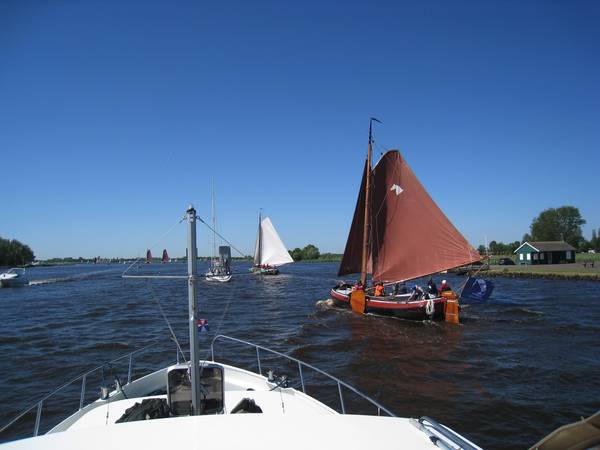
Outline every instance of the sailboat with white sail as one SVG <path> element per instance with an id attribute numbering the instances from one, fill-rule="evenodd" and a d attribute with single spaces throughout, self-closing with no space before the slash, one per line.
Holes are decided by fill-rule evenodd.
<path id="1" fill-rule="evenodd" d="M 255 273 L 259 273 L 265 275 L 277 275 L 279 272 L 278 266 L 291 263 L 293 260 L 276 230 L 269 217 L 263 218 L 259 211 L 259 223 L 254 256 L 254 266 L 250 269 Z"/>
<path id="2" fill-rule="evenodd" d="M 330 295 L 336 304 L 348 306 L 360 313 L 368 312 L 390 314 L 405 318 L 420 319 L 435 318 L 458 322 L 458 305 L 456 295 L 453 291 L 440 292 L 404 292 L 403 282 L 441 272 L 448 269 L 473 263 L 482 259 L 478 252 L 472 247 L 448 219 L 422 186 L 399 151 L 395 150 L 387 151 L 375 165 L 371 168 L 372 142 L 372 128 L 370 124 L 368 150 L 355 212 L 338 275 L 361 273 L 360 282 L 354 287 L 344 282 L 331 290 Z M 395 287 L 385 295 L 385 288 L 376 295 L 366 290 L 368 273 L 371 273 L 373 282 Z"/>

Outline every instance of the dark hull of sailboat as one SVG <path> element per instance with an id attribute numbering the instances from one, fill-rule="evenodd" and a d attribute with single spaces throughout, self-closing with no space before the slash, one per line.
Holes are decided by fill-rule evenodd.
<path id="1" fill-rule="evenodd" d="M 432 299 L 434 308 L 433 314 L 427 314 L 427 307 L 429 300 L 408 301 L 402 300 L 400 301 L 394 300 L 394 297 L 374 297 L 367 295 L 366 298 L 365 313 L 370 313 L 382 315 L 389 315 L 405 319 L 418 320 L 426 320 L 430 319 L 437 320 L 443 320 L 446 301 L 444 298 L 438 298 Z M 339 291 L 334 288 L 330 293 L 332 299 L 337 306 L 350 308 L 349 298 L 349 294 L 344 292 Z"/>

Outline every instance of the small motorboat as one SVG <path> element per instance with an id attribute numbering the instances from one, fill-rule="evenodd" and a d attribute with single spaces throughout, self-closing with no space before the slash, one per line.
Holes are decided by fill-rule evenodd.
<path id="1" fill-rule="evenodd" d="M 12 268 L 5 273 L 0 274 L 0 287 L 8 287 L 28 285 L 29 281 L 24 268 Z"/>

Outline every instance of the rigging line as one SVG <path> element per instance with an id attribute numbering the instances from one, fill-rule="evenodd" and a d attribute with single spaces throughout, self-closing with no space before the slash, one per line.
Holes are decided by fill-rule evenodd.
<path id="1" fill-rule="evenodd" d="M 150 294 L 152 298 L 153 297 L 157 304 L 160 312 L 166 323 L 175 342 L 177 347 L 183 358 L 187 365 L 187 361 L 185 355 L 182 349 L 175 333 L 162 307 L 158 298 L 155 294 L 150 284 L 149 280 L 147 280 L 146 284 Z"/>
<path id="2" fill-rule="evenodd" d="M 231 289 L 229 295 L 227 302 L 219 320 L 216 331 L 215 332 L 215 336 L 218 336 L 220 332 L 222 324 L 223 324 L 225 316 L 228 311 L 231 301 L 233 297 L 233 292 Z M 207 348 L 206 352 L 206 356 L 204 357 L 204 361 L 208 360 L 208 358 L 211 352 L 211 348 Z M 201 370 L 201 374 L 204 367 L 204 365 Z"/>
<path id="3" fill-rule="evenodd" d="M 183 219 L 181 219 L 170 227 L 166 232 L 162 234 L 156 242 L 148 247 L 146 248 L 152 249 L 162 241 L 166 235 L 168 235 L 174 228 L 185 220 L 185 216 Z M 124 275 L 136 264 L 142 259 L 142 256 L 140 256 L 132 263 L 128 266 L 122 274 L 123 275 Z"/>
<path id="4" fill-rule="evenodd" d="M 236 251 L 243 257 L 247 256 L 245 255 L 225 238 L 220 234 L 204 221 L 201 217 L 197 216 L 196 218 L 202 223 L 210 230 L 214 233 L 220 238 L 228 244 L 232 248 Z"/>

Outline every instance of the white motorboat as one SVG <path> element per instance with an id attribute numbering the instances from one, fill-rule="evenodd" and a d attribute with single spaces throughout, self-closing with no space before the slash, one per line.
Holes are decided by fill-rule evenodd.
<path id="1" fill-rule="evenodd" d="M 198 308 L 196 301 L 196 218 L 196 211 L 191 205 L 187 211 L 188 235 L 188 274 L 182 277 L 188 284 L 190 352 L 188 362 L 173 332 L 173 337 L 177 346 L 177 358 L 174 363 L 134 380 L 132 376 L 133 362 L 142 358 L 142 350 L 156 348 L 156 342 L 83 374 L 33 404 L 0 430 L 0 439 L 6 439 L 15 428 L 24 429 L 21 421 L 36 417 L 31 430 L 33 437 L 9 442 L 3 446 L 8 449 L 73 449 L 142 448 L 147 449 L 184 448 L 255 449 L 276 448 L 298 449 L 319 448 L 362 449 L 366 448 L 457 449 L 480 449 L 475 444 L 447 427 L 427 417 L 416 419 L 395 417 L 390 410 L 339 379 L 313 366 L 287 355 L 239 339 L 218 335 L 213 338 L 205 358 L 199 356 Z M 51 400 L 65 395 L 69 386 L 80 392 L 79 409 L 49 429 L 43 429 L 43 414 Z M 128 365 L 127 380 L 115 380 L 111 387 L 100 387 L 101 397 L 86 405 L 87 381 L 106 367 L 113 367 L 119 360 Z M 257 372 L 220 362 L 216 354 L 227 346 L 248 346 L 255 351 Z M 276 357 L 280 358 L 281 366 L 291 377 L 277 376 L 271 371 L 265 374 L 262 366 L 268 353 L 270 366 Z M 322 381 L 326 379 L 334 396 L 328 397 L 329 406 L 306 392 L 322 392 L 327 385 Z M 351 414 L 357 398 L 363 414 Z M 145 278 L 139 275 L 123 275 L 128 278 Z M 318 374 L 318 389 L 313 389 L 316 378 Z M 238 355 L 248 355 L 246 347 Z M 164 276 L 160 278 L 179 278 L 175 276 Z M 364 414 L 368 409 L 373 415 Z"/>
<path id="2" fill-rule="evenodd" d="M 12 268 L 5 273 L 0 274 L 0 287 L 10 287 L 28 285 L 29 283 L 29 279 L 24 268 Z"/>

